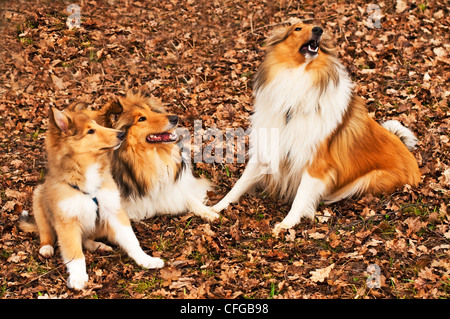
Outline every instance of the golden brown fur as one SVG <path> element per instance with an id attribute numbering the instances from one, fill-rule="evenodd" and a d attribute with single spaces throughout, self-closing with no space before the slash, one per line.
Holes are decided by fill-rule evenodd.
<path id="1" fill-rule="evenodd" d="M 169 119 L 175 115 L 166 114 L 161 102 L 153 98 L 149 98 L 139 93 L 136 94 L 130 93 L 124 98 L 119 97 L 116 101 L 111 101 L 101 109 L 102 114 L 107 114 L 109 119 L 112 115 L 117 115 L 117 120 L 110 124 L 119 130 L 126 132 L 126 137 L 122 146 L 113 154 L 112 163 L 112 168 L 114 176 L 120 187 L 123 196 L 127 197 L 133 194 L 146 195 L 158 181 L 158 169 L 154 167 L 159 158 L 168 165 L 167 169 L 172 170 L 174 179 L 181 169 L 181 156 L 176 143 L 160 143 L 154 144 L 145 142 L 147 137 L 152 134 L 166 132 L 173 133 L 176 125 L 171 124 Z M 138 120 L 144 118 L 143 122 Z"/>
<path id="2" fill-rule="evenodd" d="M 353 96 L 347 113 L 342 123 L 332 135 L 319 147 L 312 163 L 308 169 L 310 175 L 325 181 L 329 189 L 330 198 L 337 197 L 336 199 L 361 178 L 367 179 L 365 188 L 356 193 L 360 194 L 366 192 L 377 194 L 383 192 L 391 192 L 401 185 L 408 184 L 415 186 L 420 182 L 420 173 L 415 158 L 397 136 L 382 127 L 369 116 L 361 98 Z"/>
<path id="3" fill-rule="evenodd" d="M 242 176 L 233 188 L 213 209 L 218 212 L 234 202 L 255 183 L 261 183 L 264 189 L 292 203 L 291 210 L 284 220 L 275 226 L 276 235 L 281 229 L 293 227 L 303 217 L 312 218 L 318 203 L 322 200 L 333 202 L 349 196 L 370 193 L 390 192 L 405 184 L 416 185 L 420 182 L 420 173 L 416 160 L 410 151 L 417 142 L 413 133 L 396 121 L 389 121 L 380 125 L 370 118 L 363 101 L 352 92 L 353 86 L 346 70 L 340 63 L 328 37 L 320 27 L 300 23 L 292 26 L 275 30 L 266 43 L 266 55 L 255 77 L 255 109 L 252 118 L 252 134 L 257 134 L 258 130 L 275 130 L 280 138 L 275 153 L 269 139 L 250 148 L 250 160 Z M 265 172 L 271 166 L 272 173 Z"/>
<path id="4" fill-rule="evenodd" d="M 305 24 L 299 23 L 291 26 L 275 29 L 266 42 L 266 56 L 259 68 L 255 77 L 255 83 L 254 90 L 256 91 L 261 87 L 270 83 L 275 75 L 282 70 L 286 68 L 295 68 L 305 63 L 306 59 L 304 55 L 298 54 L 298 51 L 302 44 L 308 42 L 313 26 Z M 317 58 L 308 64 L 307 68 L 310 72 L 314 72 L 315 82 L 321 88 L 326 86 L 329 80 L 337 82 L 337 74 L 335 70 L 337 59 L 337 52 L 331 44 L 331 39 L 325 34 L 320 42 L 319 51 L 325 54 L 319 54 Z M 293 31 L 297 28 L 301 28 L 301 31 Z"/>
<path id="5" fill-rule="evenodd" d="M 138 220 L 151 217 L 160 214 L 177 214 L 191 211 L 195 214 L 210 220 L 219 217 L 204 204 L 209 184 L 206 180 L 193 177 L 190 167 L 190 163 L 182 158 L 180 149 L 176 143 L 178 138 L 175 131 L 179 118 L 175 115 L 166 113 L 160 101 L 145 96 L 141 93 L 130 92 L 124 97 L 120 97 L 108 103 L 100 110 L 105 124 L 127 133 L 125 139 L 120 148 L 112 154 L 112 170 L 114 177 L 120 188 L 123 202 L 130 218 Z"/>
<path id="6" fill-rule="evenodd" d="M 346 187 L 350 187 L 361 178 L 367 179 L 365 187 L 357 193 L 369 192 L 374 193 L 389 192 L 404 184 L 417 185 L 420 180 L 420 174 L 416 160 L 399 138 L 375 122 L 368 114 L 362 99 L 353 95 L 342 122 L 331 136 L 326 139 L 317 150 L 316 154 L 310 166 L 307 170 L 311 176 L 319 178 L 327 182 L 331 198 L 344 193 Z M 289 27 L 277 29 L 267 41 L 267 55 L 260 68 L 261 74 L 268 74 L 267 78 L 257 79 L 255 90 L 260 85 L 268 84 L 281 68 L 294 68 L 306 63 L 305 56 L 298 53 L 300 47 L 309 40 L 310 34 L 314 26 L 300 23 Z M 315 86 L 323 93 L 330 82 L 337 84 L 339 80 L 337 54 L 331 43 L 331 38 L 324 35 L 320 42 L 318 56 L 306 65 L 305 71 L 309 73 Z M 297 28 L 301 28 L 300 32 L 293 32 Z"/>
<path id="7" fill-rule="evenodd" d="M 48 156 L 48 173 L 44 183 L 36 188 L 33 194 L 33 211 L 35 219 L 35 226 L 25 215 L 20 224 L 21 228 L 26 231 L 38 231 L 40 238 L 40 254 L 47 258 L 54 254 L 54 247 L 57 238 L 63 260 L 67 265 L 69 273 L 68 287 L 82 290 L 87 282 L 82 246 L 90 250 L 112 250 L 109 246 L 93 240 L 99 237 L 105 237 L 121 246 L 143 267 L 160 267 L 162 261 L 153 259 L 142 252 L 132 231 L 130 222 L 126 213 L 120 206 L 120 195 L 111 174 L 109 154 L 114 148 L 119 146 L 124 134 L 117 130 L 101 126 L 88 116 L 91 112 L 83 110 L 85 104 L 75 103 L 62 112 L 55 108 L 51 109 L 49 126 L 46 136 L 46 149 Z"/>

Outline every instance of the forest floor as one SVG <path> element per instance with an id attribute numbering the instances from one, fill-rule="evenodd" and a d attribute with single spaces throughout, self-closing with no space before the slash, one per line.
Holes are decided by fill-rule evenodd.
<path id="1" fill-rule="evenodd" d="M 0 298 L 381 298 L 450 298 L 449 163 L 449 78 L 450 73 L 449 12 L 445 1 L 379 1 L 374 9 L 365 1 L 292 1 L 186 0 L 152 1 L 87 0 L 78 2 L 81 19 L 80 28 L 67 29 L 69 1 L 0 1 Z M 59 254 L 47 260 L 38 254 L 39 239 L 18 229 L 17 222 L 23 209 L 31 211 L 31 193 L 47 172 L 44 142 L 49 106 L 63 108 L 74 100 L 85 100 L 97 109 L 112 97 L 122 95 L 130 88 L 141 89 L 161 99 L 170 111 L 181 116 L 181 125 L 192 130 L 195 120 L 201 120 L 203 128 L 248 128 L 253 101 L 251 80 L 264 55 L 264 40 L 272 29 L 294 18 L 320 25 L 334 37 L 340 58 L 356 84 L 356 92 L 366 100 L 368 111 L 378 121 L 397 119 L 417 134 L 419 142 L 414 153 L 423 175 L 419 187 L 406 186 L 394 193 L 346 200 L 330 205 L 320 205 L 314 222 L 304 221 L 275 239 L 272 228 L 287 214 L 290 207 L 259 193 L 249 194 L 223 212 L 219 221 L 208 223 L 190 214 L 172 217 L 165 216 L 132 223 L 143 250 L 166 261 L 166 267 L 156 270 L 141 269 L 119 249 L 105 255 L 85 252 L 89 279 L 87 290 L 71 291 L 66 286 L 67 273 Z M 234 185 L 246 165 L 234 163 L 193 163 L 195 173 L 211 180 L 216 186 L 209 203 L 215 203 Z M 212 142 L 204 137 L 203 146 Z"/>

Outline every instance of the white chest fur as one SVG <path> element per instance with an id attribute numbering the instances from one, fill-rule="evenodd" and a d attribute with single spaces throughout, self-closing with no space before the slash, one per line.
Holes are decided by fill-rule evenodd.
<path id="1" fill-rule="evenodd" d="M 78 219 L 83 228 L 88 231 L 94 229 L 97 217 L 97 212 L 99 208 L 98 204 L 93 199 L 101 195 L 100 188 L 102 184 L 103 180 L 100 174 L 100 165 L 97 162 L 86 169 L 84 184 L 76 187 L 79 187 L 73 195 L 59 202 L 58 205 L 67 218 L 74 218 Z"/>
<path id="2" fill-rule="evenodd" d="M 89 194 L 94 195 L 94 194 L 100 187 L 103 181 L 103 180 L 100 174 L 100 164 L 96 163 L 94 163 L 86 169 L 85 178 L 85 183 L 83 188 L 83 191 Z"/>
<path id="3" fill-rule="evenodd" d="M 88 196 L 80 192 L 79 193 L 63 200 L 58 203 L 58 205 L 61 210 L 67 218 L 74 218 L 78 219 L 80 223 L 85 230 L 90 230 L 94 229 L 97 217 L 97 204 Z"/>
<path id="4" fill-rule="evenodd" d="M 270 178 L 278 183 L 291 183 L 289 176 L 285 176 L 286 171 L 282 172 L 279 167 L 288 160 L 289 174 L 300 176 L 302 171 L 312 160 L 317 148 L 336 128 L 341 122 L 349 103 L 353 86 L 345 70 L 341 65 L 337 65 L 339 78 L 336 83 L 330 80 L 326 89 L 321 91 L 312 81 L 310 73 L 305 70 L 305 66 L 283 70 L 268 84 L 257 91 L 255 95 L 255 111 L 251 118 L 252 130 L 250 137 L 250 161 L 261 164 L 264 168 L 271 167 L 264 174 L 271 174 Z"/>

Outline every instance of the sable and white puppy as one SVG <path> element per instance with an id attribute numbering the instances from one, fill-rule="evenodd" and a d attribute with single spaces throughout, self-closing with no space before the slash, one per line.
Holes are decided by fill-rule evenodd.
<path id="1" fill-rule="evenodd" d="M 45 257 L 51 257 L 54 253 L 54 245 L 57 238 L 63 260 L 69 273 L 67 284 L 70 288 L 83 289 L 88 280 L 82 245 L 90 251 L 101 250 L 113 250 L 108 246 L 93 239 L 106 236 L 110 241 L 117 243 L 136 263 L 145 268 L 161 268 L 164 264 L 163 260 L 149 256 L 142 250 L 133 231 L 126 213 L 121 207 L 119 191 L 111 175 L 109 154 L 115 148 L 119 147 L 124 137 L 123 131 L 102 127 L 86 114 L 92 112 L 79 109 L 82 105 L 75 103 L 62 112 L 55 108 L 51 109 L 49 126 L 46 137 L 46 148 L 48 156 L 48 172 L 45 182 L 37 187 L 33 194 L 33 208 L 35 223 L 29 220 L 27 213 L 23 215 L 20 226 L 24 231 L 37 231 L 40 236 L 40 254 Z"/>
<path id="2" fill-rule="evenodd" d="M 420 174 L 416 160 L 409 150 L 414 149 L 417 140 L 413 133 L 396 121 L 389 121 L 379 125 L 369 116 L 362 99 L 353 93 L 353 85 L 345 69 L 338 60 L 337 56 L 328 39 L 323 38 L 323 28 L 300 23 L 276 30 L 267 41 L 267 54 L 256 75 L 254 89 L 255 94 L 254 113 L 251 118 L 249 162 L 242 176 L 231 190 L 213 209 L 218 213 L 237 200 L 255 184 L 260 185 L 268 192 L 292 203 L 291 209 L 283 221 L 275 226 L 274 233 L 293 227 L 304 217 L 313 218 L 319 201 L 334 202 L 353 195 L 358 195 L 368 192 L 376 193 L 393 190 L 405 184 L 417 185 L 420 180 Z M 261 138 L 261 130 L 266 132 L 265 138 Z"/>
<path id="3" fill-rule="evenodd" d="M 113 154 L 111 161 L 113 175 L 121 191 L 122 203 L 129 217 L 134 220 L 140 220 L 159 215 L 173 215 L 190 212 L 207 220 L 214 220 L 220 216 L 203 203 L 207 200 L 207 192 L 211 184 L 205 179 L 194 177 L 191 170 L 190 163 L 183 158 L 180 149 L 177 144 L 178 138 L 175 129 L 178 123 L 178 116 L 166 113 L 161 103 L 157 99 L 147 97 L 140 93 L 129 92 L 125 97 L 120 97 L 102 107 L 99 113 L 99 121 L 110 127 L 120 130 L 125 133 L 125 138 L 122 144 Z"/>

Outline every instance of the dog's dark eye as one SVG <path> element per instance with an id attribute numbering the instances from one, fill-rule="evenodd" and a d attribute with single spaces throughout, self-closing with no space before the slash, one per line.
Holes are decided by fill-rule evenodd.
<path id="1" fill-rule="evenodd" d="M 145 121 L 146 119 L 147 118 L 143 116 L 139 118 L 138 121 L 139 122 Z"/>
<path id="2" fill-rule="evenodd" d="M 87 132 L 87 134 L 94 134 L 95 132 L 95 130 L 93 129 L 89 129 Z"/>
<path id="3" fill-rule="evenodd" d="M 300 31 L 303 29 L 301 27 L 297 27 L 293 30 L 296 31 Z"/>

